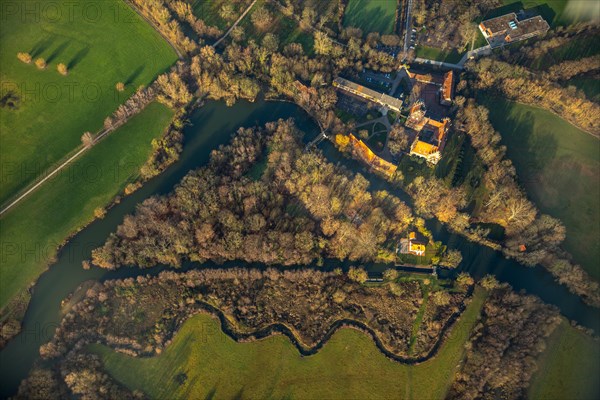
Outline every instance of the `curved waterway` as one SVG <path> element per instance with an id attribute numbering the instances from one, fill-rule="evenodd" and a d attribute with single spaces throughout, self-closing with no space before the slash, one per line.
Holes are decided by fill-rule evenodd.
<path id="1" fill-rule="evenodd" d="M 212 150 L 228 142 L 231 136 L 239 127 L 258 125 L 281 118 L 294 118 L 298 127 L 307 133 L 307 141 L 320 132 L 314 121 L 299 106 L 284 102 L 267 102 L 260 100 L 253 103 L 239 102 L 231 108 L 220 102 L 210 102 L 196 111 L 190 119 L 191 125 L 186 128 L 184 150 L 179 161 L 108 211 L 104 219 L 95 221 L 71 239 L 59 252 L 57 261 L 38 280 L 34 287 L 31 302 L 24 319 L 22 332 L 10 341 L 0 353 L 0 397 L 4 398 L 16 393 L 19 384 L 39 357 L 39 347 L 50 340 L 62 317 L 60 310 L 61 301 L 86 280 L 103 280 L 158 273 L 167 267 L 157 267 L 149 269 L 123 268 L 113 271 L 94 268 L 82 270 L 81 261 L 90 258 L 91 250 L 102 245 L 110 233 L 115 231 L 125 215 L 132 213 L 138 203 L 151 196 L 170 192 L 186 173 L 205 164 Z M 600 333 L 600 310 L 587 306 L 563 286 L 557 284 L 549 273 L 540 267 L 527 268 L 487 247 L 472 243 L 460 236 L 451 233 L 437 221 L 431 220 L 427 224 L 436 239 L 463 252 L 463 261 L 459 269 L 479 278 L 488 273 L 494 274 L 500 281 L 509 283 L 517 290 L 522 290 L 538 296 L 547 303 L 556 305 L 566 317 Z M 334 163 L 340 163 L 355 171 L 362 171 L 362 165 L 341 155 L 326 140 L 320 146 L 327 158 Z M 243 266 L 264 268 L 266 266 L 239 262 L 231 262 L 224 265 L 187 263 L 182 269 L 203 268 L 220 268 L 232 266 Z M 372 175 L 364 174 L 371 182 L 372 188 L 388 189 L 386 182 Z M 387 266 L 380 264 L 369 264 L 364 266 L 371 273 L 381 273 Z M 411 199 L 401 190 L 389 190 L 409 204 Z M 338 262 L 326 262 L 326 269 L 345 265 Z"/>

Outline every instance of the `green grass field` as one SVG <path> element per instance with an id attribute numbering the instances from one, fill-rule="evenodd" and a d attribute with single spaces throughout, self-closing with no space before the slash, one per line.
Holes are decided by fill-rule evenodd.
<path id="1" fill-rule="evenodd" d="M 133 358 L 99 345 L 92 346 L 92 351 L 100 354 L 109 373 L 131 389 L 141 390 L 153 398 L 191 399 L 210 398 L 308 398 L 347 399 L 389 398 L 422 400 L 431 399 L 443 399 L 450 385 L 458 364 L 464 355 L 464 346 L 483 304 L 486 292 L 477 290 L 474 299 L 435 358 L 416 366 L 403 365 L 389 360 L 381 354 L 367 335 L 352 329 L 342 329 L 315 355 L 302 358 L 286 336 L 275 336 L 253 343 L 237 343 L 223 333 L 218 323 L 207 315 L 197 315 L 186 322 L 171 344 L 160 356 L 149 358 Z"/>
<path id="2" fill-rule="evenodd" d="M 0 108 L 0 156 L 2 165 L 0 189 L 0 203 L 4 202 L 31 181 L 80 145 L 80 137 L 86 131 L 95 132 L 102 127 L 103 120 L 141 85 L 147 85 L 160 73 L 166 70 L 177 58 L 175 52 L 153 28 L 121 0 L 82 0 L 75 2 L 60 0 L 47 5 L 38 1 L 16 1 L 4 8 L 0 28 L 0 76 L 2 97 L 10 92 L 19 98 L 17 109 Z M 29 52 L 33 58 L 42 57 L 48 64 L 46 70 L 38 70 L 35 65 L 23 63 L 16 58 L 18 52 Z M 69 72 L 67 77 L 56 72 L 59 63 L 67 65 Z M 117 82 L 125 82 L 126 90 L 120 93 L 114 89 Z"/>
<path id="3" fill-rule="evenodd" d="M 458 52 L 455 48 L 450 51 L 445 51 L 441 49 L 425 46 L 417 46 L 416 50 L 416 56 L 427 59 L 445 62 L 450 63 L 456 63 L 460 61 L 463 55 L 463 54 Z"/>
<path id="4" fill-rule="evenodd" d="M 507 145 L 507 155 L 513 161 L 518 175 L 528 194 L 541 211 L 560 219 L 568 229 L 565 247 L 586 270 L 596 279 L 600 279 L 600 267 L 597 262 L 600 257 L 600 212 L 598 205 L 600 194 L 600 141 L 551 113 L 539 108 L 513 103 L 498 98 L 480 97 L 479 101 L 490 109 L 490 119 L 494 127 L 502 136 L 503 144 Z"/>
<path id="5" fill-rule="evenodd" d="M 600 398 L 600 383 L 597 378 L 600 374 L 600 344 L 589 336 L 577 330 L 564 321 L 549 338 L 546 349 L 541 355 L 538 361 L 538 370 L 534 375 L 529 389 L 528 398 L 532 400 L 559 400 L 568 399 L 573 400 L 596 399 Z"/>
<path id="6" fill-rule="evenodd" d="M 396 9 L 398 5 L 396 0 L 349 0 L 345 12 L 343 24 L 347 27 L 350 26 L 362 29 L 365 35 L 370 32 L 378 32 L 382 34 L 390 34 L 394 31 Z"/>
<path id="7" fill-rule="evenodd" d="M 511 0 L 503 0 L 504 7 L 501 8 L 508 11 L 537 8 L 537 11 L 550 23 L 552 27 L 568 25 L 574 23 L 588 20 L 594 16 L 598 19 L 598 12 L 597 3 L 589 0 L 523 0 L 519 1 Z"/>
<path id="8" fill-rule="evenodd" d="M 139 169 L 148 158 L 151 151 L 151 140 L 161 135 L 171 120 L 173 112 L 161 104 L 152 103 L 138 115 L 134 117 L 126 124 L 108 136 L 9 211 L 1 219 L 0 242 L 2 246 L 2 258 L 0 262 L 0 310 L 4 307 L 12 297 L 27 287 L 45 268 L 55 252 L 55 247 L 66 239 L 72 233 L 92 220 L 94 208 L 106 206 L 115 196 L 121 192 L 126 184 L 138 176 Z"/>

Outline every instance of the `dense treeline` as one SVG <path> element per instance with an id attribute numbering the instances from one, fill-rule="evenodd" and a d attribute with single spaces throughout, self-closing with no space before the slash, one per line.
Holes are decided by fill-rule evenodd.
<path id="1" fill-rule="evenodd" d="M 188 54 L 195 50 L 198 45 L 183 33 L 181 23 L 174 17 L 174 13 L 168 7 L 164 0 L 131 0 L 137 9 L 157 27 L 164 36 L 180 50 Z"/>
<path id="2" fill-rule="evenodd" d="M 593 56 L 587 57 L 577 60 L 567 60 L 552 66 L 548 69 L 548 73 L 547 75 L 549 79 L 557 81 L 565 81 L 570 79 L 575 76 L 599 70 L 600 68 L 600 55 Z"/>
<path id="3" fill-rule="evenodd" d="M 179 21 L 188 25 L 200 39 L 198 41 L 201 45 L 203 39 L 218 39 L 224 32 L 215 26 L 209 26 L 201 19 L 196 18 L 193 12 L 191 5 L 187 2 L 176 0 L 167 0 L 166 4 L 170 10 L 178 17 Z M 241 2 L 237 0 L 230 3 L 232 17 L 235 17 L 234 4 Z M 245 6 L 243 3 L 239 7 Z"/>
<path id="4" fill-rule="evenodd" d="M 476 62 L 468 64 L 468 70 L 472 73 L 469 78 L 474 90 L 484 90 L 498 92 L 510 100 L 516 101 L 541 107 L 549 110 L 559 115 L 566 120 L 583 129 L 595 135 L 600 137 L 600 105 L 588 100 L 583 93 L 579 92 L 573 87 L 564 87 L 547 79 L 544 75 L 535 74 L 526 68 L 490 58 L 483 58 Z"/>
<path id="5" fill-rule="evenodd" d="M 532 375 L 536 369 L 536 358 L 545 348 L 545 340 L 559 324 L 561 320 L 559 314 L 553 307 L 545 305 L 536 297 L 517 294 L 505 286 L 493 290 L 483 308 L 480 322 L 475 328 L 467 348 L 466 360 L 458 373 L 448 395 L 448 399 L 515 399 L 526 398 L 526 390 Z"/>
<path id="6" fill-rule="evenodd" d="M 355 260 L 375 260 L 388 242 L 407 230 L 414 218 L 409 208 L 398 199 L 384 191 L 369 192 L 368 181 L 359 174 L 354 175 L 329 163 L 318 153 L 304 153 L 300 133 L 290 120 L 269 124 L 263 129 L 241 129 L 233 138 L 231 144 L 213 152 L 208 166 L 188 174 L 170 196 L 150 198 L 139 206 L 135 216 L 127 216 L 115 234 L 111 235 L 103 247 L 93 252 L 93 263 L 106 268 L 127 265 L 151 266 L 160 263 L 179 266 L 183 259 L 224 261 L 237 259 L 289 265 L 306 264 L 324 257 Z"/>

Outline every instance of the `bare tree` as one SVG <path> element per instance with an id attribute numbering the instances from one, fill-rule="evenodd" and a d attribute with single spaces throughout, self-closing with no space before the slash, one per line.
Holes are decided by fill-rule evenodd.
<path id="1" fill-rule="evenodd" d="M 25 63 L 30 64 L 32 60 L 32 58 L 30 54 L 26 52 L 21 52 L 17 53 L 17 58 L 21 61 Z"/>
<path id="2" fill-rule="evenodd" d="M 68 70 L 66 65 L 63 63 L 59 63 L 57 66 L 57 71 L 61 74 L 65 76 L 68 74 Z"/>
<path id="3" fill-rule="evenodd" d="M 92 133 L 88 131 L 82 135 L 81 140 L 83 144 L 86 148 L 90 148 L 93 146 L 94 142 L 94 137 Z"/>

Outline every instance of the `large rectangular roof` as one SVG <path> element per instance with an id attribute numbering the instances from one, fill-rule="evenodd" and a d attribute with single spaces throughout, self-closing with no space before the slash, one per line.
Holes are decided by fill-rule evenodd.
<path id="1" fill-rule="evenodd" d="M 505 15 L 483 21 L 481 24 L 484 29 L 492 36 L 500 34 L 505 34 L 507 38 L 506 41 L 515 41 L 522 37 L 531 35 L 535 33 L 539 33 L 546 32 L 549 28 L 548 22 L 538 15 L 520 21 L 515 13 L 510 13 Z"/>
<path id="2" fill-rule="evenodd" d="M 334 84 L 342 89 L 347 88 L 357 92 L 367 98 L 371 98 L 385 105 L 388 105 L 396 109 L 401 109 L 403 104 L 402 100 L 374 90 L 364 86 L 340 77 L 334 79 Z"/>

